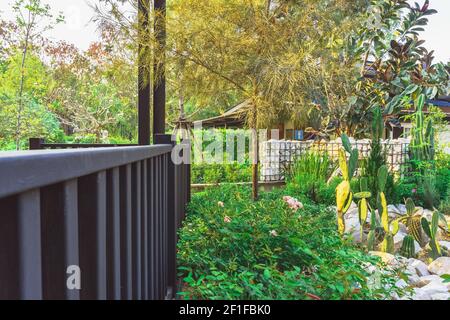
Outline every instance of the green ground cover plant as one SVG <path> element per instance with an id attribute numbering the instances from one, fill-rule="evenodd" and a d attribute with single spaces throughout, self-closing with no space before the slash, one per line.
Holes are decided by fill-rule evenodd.
<path id="1" fill-rule="evenodd" d="M 313 202 L 300 192 L 288 195 L 295 198 L 286 197 L 286 190 L 281 189 L 261 194 L 259 202 L 251 202 L 251 188 L 227 185 L 219 188 L 214 188 L 194 195 L 185 223 L 179 234 L 180 238 L 178 245 L 179 273 L 183 280 L 183 285 L 179 297 L 186 299 L 384 299 L 389 297 L 393 289 L 387 289 L 396 281 L 388 275 L 378 275 L 378 286 L 370 286 L 370 276 L 365 265 L 379 263 L 378 259 L 369 256 L 338 236 L 336 225 L 335 212 L 322 205 Z"/>

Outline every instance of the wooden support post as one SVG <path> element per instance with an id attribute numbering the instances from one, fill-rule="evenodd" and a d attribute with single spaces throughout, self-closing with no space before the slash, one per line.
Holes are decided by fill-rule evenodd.
<path id="1" fill-rule="evenodd" d="M 148 47 L 143 44 L 149 33 L 149 12 L 150 4 L 149 0 L 139 0 L 138 12 L 139 22 L 139 51 L 138 74 L 138 141 L 140 145 L 150 145 L 150 93 L 151 89 L 150 78 L 150 67 L 148 63 L 148 56 L 149 52 Z"/>
<path id="2" fill-rule="evenodd" d="M 44 143 L 44 139 L 38 138 L 30 138 L 29 141 L 29 149 L 32 150 L 38 150 L 42 149 L 42 144 Z"/>
<path id="3" fill-rule="evenodd" d="M 153 132 L 154 136 L 158 134 L 165 134 L 165 110 L 166 90 L 165 67 L 165 56 L 166 34 L 165 17 L 166 19 L 166 0 L 154 0 L 154 8 L 155 14 L 154 31 L 157 41 L 157 46 L 155 55 L 154 68 L 153 91 Z"/>

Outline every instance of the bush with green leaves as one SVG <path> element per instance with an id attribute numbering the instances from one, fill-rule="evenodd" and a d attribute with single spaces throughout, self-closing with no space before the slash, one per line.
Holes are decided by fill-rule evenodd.
<path id="1" fill-rule="evenodd" d="M 250 163 L 247 161 L 243 163 L 234 162 L 223 164 L 192 164 L 192 183 L 196 184 L 200 184 L 204 183 L 208 184 L 225 183 L 250 182 L 252 175 L 251 167 Z"/>
<path id="2" fill-rule="evenodd" d="M 390 290 L 397 290 L 392 285 L 396 280 L 388 274 L 378 274 L 378 286 L 369 286 L 370 275 L 367 270 L 367 264 L 379 264 L 378 258 L 372 257 L 357 249 L 349 242 L 340 238 L 336 230 L 335 213 L 323 206 L 312 203 L 307 197 L 301 195 L 298 200 L 303 202 L 303 208 L 294 212 L 283 200 L 285 189 L 261 194 L 260 201 L 256 202 L 251 201 L 251 188 L 233 186 L 229 185 L 211 189 L 193 196 L 186 220 L 179 234 L 178 253 L 179 275 L 183 280 L 183 285 L 179 296 L 185 299 L 384 299 L 390 296 Z"/>
<path id="3" fill-rule="evenodd" d="M 328 183 L 328 180 L 336 166 L 326 153 L 308 152 L 307 153 L 300 155 L 288 169 L 286 173 L 288 186 L 290 192 L 302 194 L 306 195 L 314 202 L 325 204 L 332 204 L 336 185 L 333 184 L 334 188 L 330 187 Z"/>

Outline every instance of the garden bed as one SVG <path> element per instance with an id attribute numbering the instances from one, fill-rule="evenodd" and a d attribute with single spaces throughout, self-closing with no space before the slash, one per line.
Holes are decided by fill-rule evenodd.
<path id="1" fill-rule="evenodd" d="M 371 256 L 356 248 L 351 241 L 343 240 L 336 231 L 335 212 L 313 202 L 301 194 L 290 193 L 290 196 L 297 197 L 302 205 L 296 206 L 286 197 L 285 190 L 275 190 L 261 195 L 261 199 L 257 202 L 251 201 L 251 188 L 234 186 L 221 186 L 193 196 L 186 222 L 180 232 L 179 251 L 178 255 L 180 275 L 183 279 L 183 285 L 179 297 L 188 299 L 388 299 L 399 289 L 394 285 L 398 278 L 394 271 L 387 273 L 377 273 L 377 281 L 372 281 L 371 266 L 377 270 L 382 261 L 377 257 Z"/>

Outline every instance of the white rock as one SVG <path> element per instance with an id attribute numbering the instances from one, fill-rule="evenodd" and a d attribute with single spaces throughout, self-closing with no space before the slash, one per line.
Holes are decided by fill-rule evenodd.
<path id="1" fill-rule="evenodd" d="M 388 216 L 393 219 L 397 218 L 406 214 L 406 209 L 404 205 L 388 205 L 387 210 L 388 208 Z"/>
<path id="2" fill-rule="evenodd" d="M 378 268 L 374 265 L 370 263 L 365 263 L 364 262 L 363 267 L 367 273 L 372 274 L 378 270 Z"/>
<path id="3" fill-rule="evenodd" d="M 439 245 L 443 248 L 448 249 L 446 250 L 450 250 L 450 241 L 439 241 Z"/>
<path id="4" fill-rule="evenodd" d="M 431 299 L 434 300 L 450 300 L 450 293 L 438 293 L 431 295 Z"/>
<path id="5" fill-rule="evenodd" d="M 419 284 L 420 278 L 417 274 L 415 274 L 412 273 L 408 275 L 408 283 L 414 286 L 417 286 L 418 282 Z"/>
<path id="6" fill-rule="evenodd" d="M 351 234 L 352 234 L 353 241 L 357 243 L 363 242 L 366 238 L 365 234 L 363 233 L 362 237 L 361 234 L 360 228 L 357 228 L 353 230 Z"/>
<path id="7" fill-rule="evenodd" d="M 423 251 L 423 249 L 417 241 L 414 241 L 415 251 L 416 256 L 418 254 L 422 251 Z"/>
<path id="8" fill-rule="evenodd" d="M 396 235 L 395 235 L 393 239 L 394 241 L 394 246 L 395 250 L 399 250 L 402 246 L 403 240 L 407 233 L 401 230 L 400 229 Z"/>
<path id="9" fill-rule="evenodd" d="M 401 223 L 399 223 L 399 231 L 404 232 L 402 233 L 407 233 L 407 228 L 405 224 Z"/>
<path id="10" fill-rule="evenodd" d="M 346 233 L 350 233 L 356 229 L 360 228 L 360 225 L 358 217 L 349 217 L 345 219 L 345 231 Z"/>
<path id="11" fill-rule="evenodd" d="M 358 212 L 358 207 L 357 205 L 353 200 L 350 207 L 349 206 L 349 211 L 347 212 L 351 211 L 355 211 L 356 208 L 356 215 Z"/>
<path id="12" fill-rule="evenodd" d="M 428 267 L 429 272 L 440 276 L 446 274 L 450 274 L 450 257 L 440 257 L 431 263 Z"/>
<path id="13" fill-rule="evenodd" d="M 449 289 L 445 285 L 434 282 L 432 282 L 427 285 L 421 288 L 424 292 L 428 293 L 430 296 L 434 294 L 443 293 L 448 293 L 449 291 Z"/>
<path id="14" fill-rule="evenodd" d="M 401 279 L 395 283 L 395 286 L 398 288 L 404 289 L 404 288 L 408 287 L 408 283 L 402 279 Z"/>
<path id="15" fill-rule="evenodd" d="M 427 220 L 431 221 L 433 215 L 433 211 L 426 209 L 422 209 L 420 212 L 422 216 L 423 218 L 424 216 Z"/>
<path id="16" fill-rule="evenodd" d="M 386 265 L 397 268 L 406 267 L 407 265 L 407 259 L 403 257 L 399 256 L 395 256 L 389 253 L 382 252 L 378 251 L 372 251 L 368 253 L 371 255 L 380 257 L 381 259 Z"/>
<path id="17" fill-rule="evenodd" d="M 413 291 L 414 292 L 412 296 L 412 300 L 431 300 L 431 295 L 425 291 L 419 288 L 414 288 Z"/>
<path id="18" fill-rule="evenodd" d="M 430 284 L 434 284 L 442 286 L 444 286 L 448 289 L 450 290 L 450 283 L 444 283 L 444 279 L 436 275 L 430 275 L 428 276 L 420 277 L 419 281 L 416 284 L 417 287 L 422 287 L 426 286 Z"/>
<path id="19" fill-rule="evenodd" d="M 428 266 L 423 262 L 417 259 L 409 259 L 408 262 L 408 266 L 414 268 L 417 274 L 417 275 L 421 277 L 430 275 L 429 271 L 428 270 Z"/>

